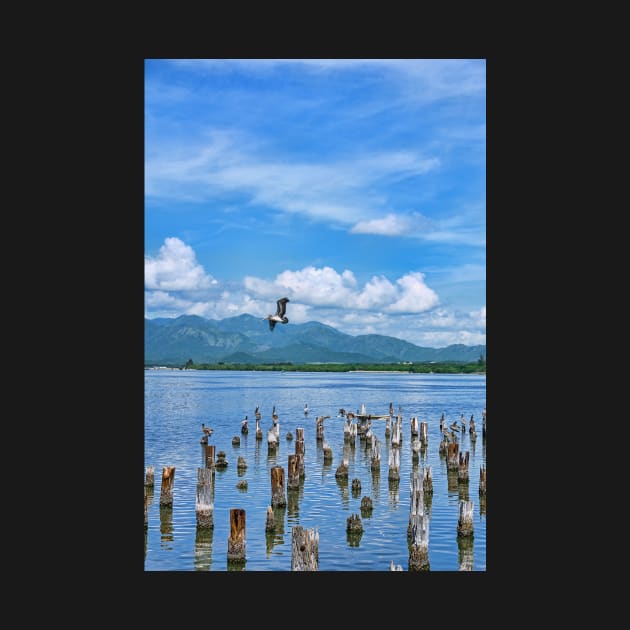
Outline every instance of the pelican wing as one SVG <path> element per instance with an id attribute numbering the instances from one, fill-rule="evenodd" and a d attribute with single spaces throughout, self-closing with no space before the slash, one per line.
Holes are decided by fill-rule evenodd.
<path id="1" fill-rule="evenodd" d="M 285 317 L 286 309 L 286 303 L 289 302 L 289 299 L 285 297 L 280 299 L 277 302 L 277 311 L 276 315 L 281 318 Z"/>

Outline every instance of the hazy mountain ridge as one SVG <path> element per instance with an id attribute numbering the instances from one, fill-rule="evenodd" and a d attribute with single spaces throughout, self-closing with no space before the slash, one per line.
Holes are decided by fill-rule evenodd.
<path id="1" fill-rule="evenodd" d="M 145 319 L 145 363 L 184 363 L 190 358 L 196 363 L 212 363 L 222 361 L 228 363 L 258 363 L 281 362 L 304 363 L 314 362 L 363 363 L 369 362 L 392 363 L 402 361 L 422 362 L 427 361 L 477 361 L 481 355 L 486 359 L 486 345 L 469 346 L 457 344 L 441 348 L 422 347 L 390 336 L 374 334 L 354 336 L 338 331 L 332 327 L 313 321 L 302 324 L 277 325 L 272 333 L 266 321 L 261 318 L 245 314 L 220 320 L 210 320 L 197 316 L 185 315 L 172 319 L 165 318 Z"/>

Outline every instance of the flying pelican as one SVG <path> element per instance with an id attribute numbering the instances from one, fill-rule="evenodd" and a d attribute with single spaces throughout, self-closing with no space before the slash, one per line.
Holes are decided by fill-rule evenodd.
<path id="1" fill-rule="evenodd" d="M 264 319 L 269 320 L 269 329 L 273 332 L 276 323 L 281 323 L 285 324 L 289 322 L 288 318 L 285 316 L 286 310 L 286 303 L 290 301 L 288 298 L 285 297 L 277 300 L 277 310 L 275 315 L 270 314 L 263 318 Z"/>

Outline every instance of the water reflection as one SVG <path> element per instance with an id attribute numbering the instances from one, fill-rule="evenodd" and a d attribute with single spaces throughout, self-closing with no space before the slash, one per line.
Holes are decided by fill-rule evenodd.
<path id="1" fill-rule="evenodd" d="M 350 547 L 359 547 L 360 542 L 363 535 L 363 531 L 362 530 L 358 531 L 347 531 L 347 542 Z"/>
<path id="2" fill-rule="evenodd" d="M 172 550 L 174 546 L 167 544 L 173 542 L 173 507 L 172 506 L 160 506 L 159 512 L 161 540 L 161 548 L 167 550 Z"/>
<path id="3" fill-rule="evenodd" d="M 341 498 L 344 509 L 347 509 L 349 506 L 348 478 L 347 476 L 343 477 L 335 477 L 337 485 L 341 492 Z"/>
<path id="4" fill-rule="evenodd" d="M 469 481 L 468 480 L 464 481 L 458 481 L 458 499 L 461 501 L 469 501 Z"/>
<path id="5" fill-rule="evenodd" d="M 299 524 L 299 510 L 300 488 L 293 488 L 291 489 L 287 489 L 287 500 L 288 518 L 290 522 L 297 523 Z"/>
<path id="6" fill-rule="evenodd" d="M 389 505 L 393 508 L 397 508 L 399 503 L 399 490 L 400 480 L 398 479 L 394 480 L 388 479 L 388 493 Z"/>
<path id="7" fill-rule="evenodd" d="M 203 528 L 197 527 L 196 532 L 194 552 L 194 569 L 197 571 L 209 571 L 212 563 L 212 545 L 214 528 Z"/>
<path id="8" fill-rule="evenodd" d="M 448 469 L 447 472 L 447 487 L 449 494 L 458 491 L 458 485 L 459 487 L 458 478 L 458 469 Z"/>
<path id="9" fill-rule="evenodd" d="M 155 492 L 154 490 L 154 486 L 148 486 L 146 488 L 147 504 L 147 508 L 149 511 L 154 502 L 154 496 Z"/>
<path id="10" fill-rule="evenodd" d="M 284 545 L 284 538 L 285 528 L 284 521 L 287 509 L 286 506 L 273 506 L 274 522 L 274 530 L 266 532 L 266 548 L 267 558 L 272 552 L 274 547 L 280 545 Z"/>
<path id="11" fill-rule="evenodd" d="M 479 508 L 480 516 L 482 515 L 486 515 L 486 495 L 484 492 L 483 494 L 479 494 Z"/>
<path id="12" fill-rule="evenodd" d="M 473 571 L 473 551 L 474 543 L 473 536 L 457 536 L 459 571 Z"/>
<path id="13" fill-rule="evenodd" d="M 380 494 L 380 469 L 377 468 L 371 471 L 372 487 L 372 491 L 371 495 L 374 502 L 377 502 Z"/>

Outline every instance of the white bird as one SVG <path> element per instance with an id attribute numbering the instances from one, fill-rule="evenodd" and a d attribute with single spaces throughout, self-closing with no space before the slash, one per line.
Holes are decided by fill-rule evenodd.
<path id="1" fill-rule="evenodd" d="M 268 314 L 264 319 L 269 320 L 269 325 L 270 331 L 273 331 L 276 323 L 281 323 L 285 324 L 289 322 L 288 318 L 285 316 L 286 310 L 286 303 L 290 301 L 288 298 L 285 297 L 277 300 L 277 310 L 275 315 Z"/>
<path id="2" fill-rule="evenodd" d="M 304 408 L 304 415 L 307 415 L 309 410 L 308 411 L 308 407 L 307 403 L 305 403 Z"/>

